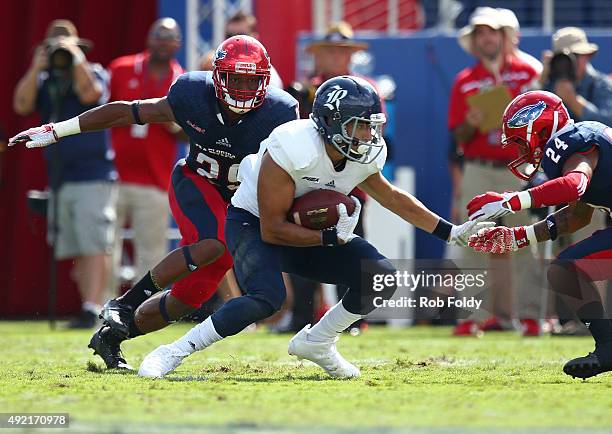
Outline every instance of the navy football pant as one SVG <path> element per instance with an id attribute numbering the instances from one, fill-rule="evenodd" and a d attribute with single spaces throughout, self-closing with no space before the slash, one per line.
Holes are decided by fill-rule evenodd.
<path id="1" fill-rule="evenodd" d="M 556 263 L 572 262 L 581 273 L 591 281 L 602 281 L 612 279 L 612 226 L 604 229 L 596 231 L 590 236 L 572 245 L 561 252 L 555 262 Z"/>
<path id="2" fill-rule="evenodd" d="M 349 312 L 365 315 L 374 310 L 373 297 L 390 298 L 396 287 L 388 287 L 380 292 L 373 292 L 372 287 L 372 274 L 393 274 L 395 269 L 391 262 L 378 252 L 376 248 L 363 239 L 358 237 L 345 245 L 333 247 L 291 247 L 274 245 L 263 242 L 261 238 L 259 219 L 242 209 L 229 207 L 225 231 L 227 244 L 234 261 L 234 270 L 239 284 L 244 295 L 229 301 L 210 317 L 218 334 L 224 337 L 235 334 L 254 322 L 264 319 L 280 309 L 285 298 L 286 292 L 281 272 L 286 271 L 318 282 L 347 285 L 348 289 L 341 301 Z"/>
<path id="3" fill-rule="evenodd" d="M 608 280 L 612 278 L 612 227 L 608 227 L 573 245 L 561 252 L 548 269 L 547 277 L 553 291 L 557 293 L 574 314 L 584 323 L 588 325 L 590 331 L 598 344 L 612 342 L 612 325 L 609 314 L 605 312 L 598 289 L 594 286 L 592 282 Z"/>

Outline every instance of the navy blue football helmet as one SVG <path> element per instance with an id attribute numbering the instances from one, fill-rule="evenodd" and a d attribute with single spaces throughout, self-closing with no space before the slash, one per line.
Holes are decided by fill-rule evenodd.
<path id="1" fill-rule="evenodd" d="M 316 92 L 310 117 L 317 127 L 319 133 L 327 143 L 332 145 L 348 159 L 360 163 L 367 164 L 375 160 L 385 146 L 382 137 L 382 127 L 386 121 L 386 117 L 382 111 L 380 98 L 372 85 L 362 78 L 351 76 L 338 76 L 325 81 Z M 364 128 L 369 133 L 363 134 Z"/>

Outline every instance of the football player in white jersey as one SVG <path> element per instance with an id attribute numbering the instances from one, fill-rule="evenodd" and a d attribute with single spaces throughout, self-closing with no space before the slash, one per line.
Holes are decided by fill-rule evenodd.
<path id="1" fill-rule="evenodd" d="M 394 286 L 375 293 L 370 283 L 373 274 L 395 274 L 393 264 L 365 240 L 353 234 L 360 212 L 360 202 L 354 198 L 356 208 L 350 216 L 343 204 L 338 205 L 339 221 L 335 227 L 319 231 L 288 222 L 287 215 L 295 198 L 315 189 L 328 188 L 346 194 L 358 186 L 391 211 L 407 221 L 447 242 L 465 246 L 470 235 L 480 229 L 494 224 L 468 222 L 458 227 L 437 216 L 411 195 L 393 186 L 380 174 L 387 154 L 382 132 L 385 116 L 381 111 L 380 99 L 373 87 L 365 80 L 350 75 L 330 79 L 321 85 L 316 94 L 310 119 L 292 121 L 277 127 L 261 145 L 259 153 L 243 159 L 239 171 L 240 186 L 232 199 L 226 223 L 226 240 L 234 261 L 235 275 L 244 295 L 229 301 L 210 317 L 173 343 L 159 347 L 144 359 L 139 370 L 141 376 L 161 377 L 176 368 L 185 357 L 226 337 L 236 334 L 249 325 L 270 316 L 280 308 L 285 298 L 285 289 L 281 272 L 286 271 L 317 281 L 345 285 L 349 288 L 339 303 L 332 307 L 316 325 L 307 326 L 292 338 L 289 345 L 290 354 L 313 361 L 333 377 L 348 378 L 360 376 L 359 369 L 339 355 L 335 344 L 342 331 L 374 309 L 373 296 L 390 298 L 395 290 Z"/>

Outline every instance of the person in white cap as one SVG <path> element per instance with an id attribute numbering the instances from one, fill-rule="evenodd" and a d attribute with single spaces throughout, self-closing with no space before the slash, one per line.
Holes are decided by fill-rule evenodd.
<path id="1" fill-rule="evenodd" d="M 549 84 L 550 89 L 561 98 L 570 111 L 574 119 L 578 121 L 598 121 L 609 125 L 612 124 L 612 80 L 606 75 L 593 67 L 590 61 L 598 51 L 598 45 L 588 41 L 586 34 L 582 29 L 574 27 L 566 27 L 559 30 L 552 35 L 553 52 L 571 54 L 575 57 L 575 81 L 565 78 L 561 78 Z M 550 58 L 551 52 L 544 54 Z M 543 79 L 544 82 L 551 81 Z"/>
<path id="2" fill-rule="evenodd" d="M 455 78 L 449 105 L 448 126 L 453 138 L 464 158 L 463 169 L 454 163 L 451 167 L 453 183 L 453 218 L 458 221 L 468 217 L 464 205 L 486 185 L 494 185 L 503 190 L 521 189 L 520 182 L 507 171 L 506 164 L 518 157 L 512 149 L 504 149 L 501 145 L 501 126 L 487 131 L 480 131 L 485 115 L 484 110 L 468 105 L 468 97 L 499 85 L 505 86 L 512 98 L 529 88 L 538 75 L 535 68 L 517 56 L 508 54 L 504 49 L 507 36 L 498 10 L 488 7 L 478 7 L 470 17 L 469 24 L 458 32 L 459 45 L 477 60 L 476 64 L 461 71 Z M 483 315 L 480 311 L 473 320 L 462 321 L 454 330 L 454 335 L 469 335 L 492 330 L 501 330 L 510 326 L 514 313 L 512 307 L 513 287 L 529 289 L 530 285 L 522 280 L 527 278 L 527 273 L 511 272 L 509 258 L 503 258 L 498 257 L 496 270 L 505 270 L 504 277 L 490 272 L 490 290 L 494 288 L 492 314 Z M 534 314 L 527 316 L 527 308 L 521 307 L 524 334 L 537 335 L 539 331 L 538 324 L 533 320 L 539 313 L 538 307 L 530 307 Z M 447 257 L 452 259 L 483 261 L 468 251 L 462 252 L 449 250 Z M 527 267 L 532 260 L 525 255 L 512 258 L 512 267 L 516 269 Z M 511 215 L 506 220 L 518 219 L 527 225 L 526 216 Z"/>
<path id="3" fill-rule="evenodd" d="M 520 25 L 517 16 L 512 10 L 504 8 L 497 8 L 502 26 L 506 34 L 506 44 L 505 48 L 506 52 L 514 55 L 527 62 L 540 74 L 543 72 L 543 65 L 538 59 L 519 48 L 520 38 Z"/>

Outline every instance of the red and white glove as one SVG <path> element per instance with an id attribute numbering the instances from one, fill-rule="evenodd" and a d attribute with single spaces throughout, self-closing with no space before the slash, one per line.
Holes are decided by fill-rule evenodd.
<path id="1" fill-rule="evenodd" d="M 59 138 L 54 128 L 54 124 L 46 124 L 39 127 L 32 128 L 17 134 L 9 140 L 8 146 L 12 146 L 16 144 L 25 143 L 27 148 L 31 148 L 44 147 L 57 142 Z"/>
<path id="2" fill-rule="evenodd" d="M 516 251 L 531 244 L 537 243 L 533 226 L 525 226 L 509 228 L 510 227 L 499 226 L 479 230 L 476 234 L 472 235 L 469 239 L 468 245 L 477 251 L 500 254 Z"/>
<path id="3" fill-rule="evenodd" d="M 67 120 L 56 123 L 52 123 L 29 129 L 16 135 L 10 139 L 8 145 L 12 146 L 16 144 L 25 143 L 27 148 L 33 148 L 44 147 L 57 142 L 60 138 L 71 135 L 78 134 L 81 132 L 79 117 L 74 117 Z"/>
<path id="4" fill-rule="evenodd" d="M 449 244 L 464 247 L 468 246 L 468 241 L 470 237 L 475 234 L 480 230 L 486 228 L 495 226 L 496 222 L 484 222 L 468 221 L 460 225 L 452 225 L 451 232 L 448 241 Z"/>
<path id="5" fill-rule="evenodd" d="M 467 205 L 468 215 L 470 220 L 483 221 L 499 218 L 508 214 L 512 214 L 517 211 L 531 207 L 531 197 L 528 191 L 522 191 L 520 192 L 503 192 L 505 193 L 488 192 L 474 197 Z"/>

